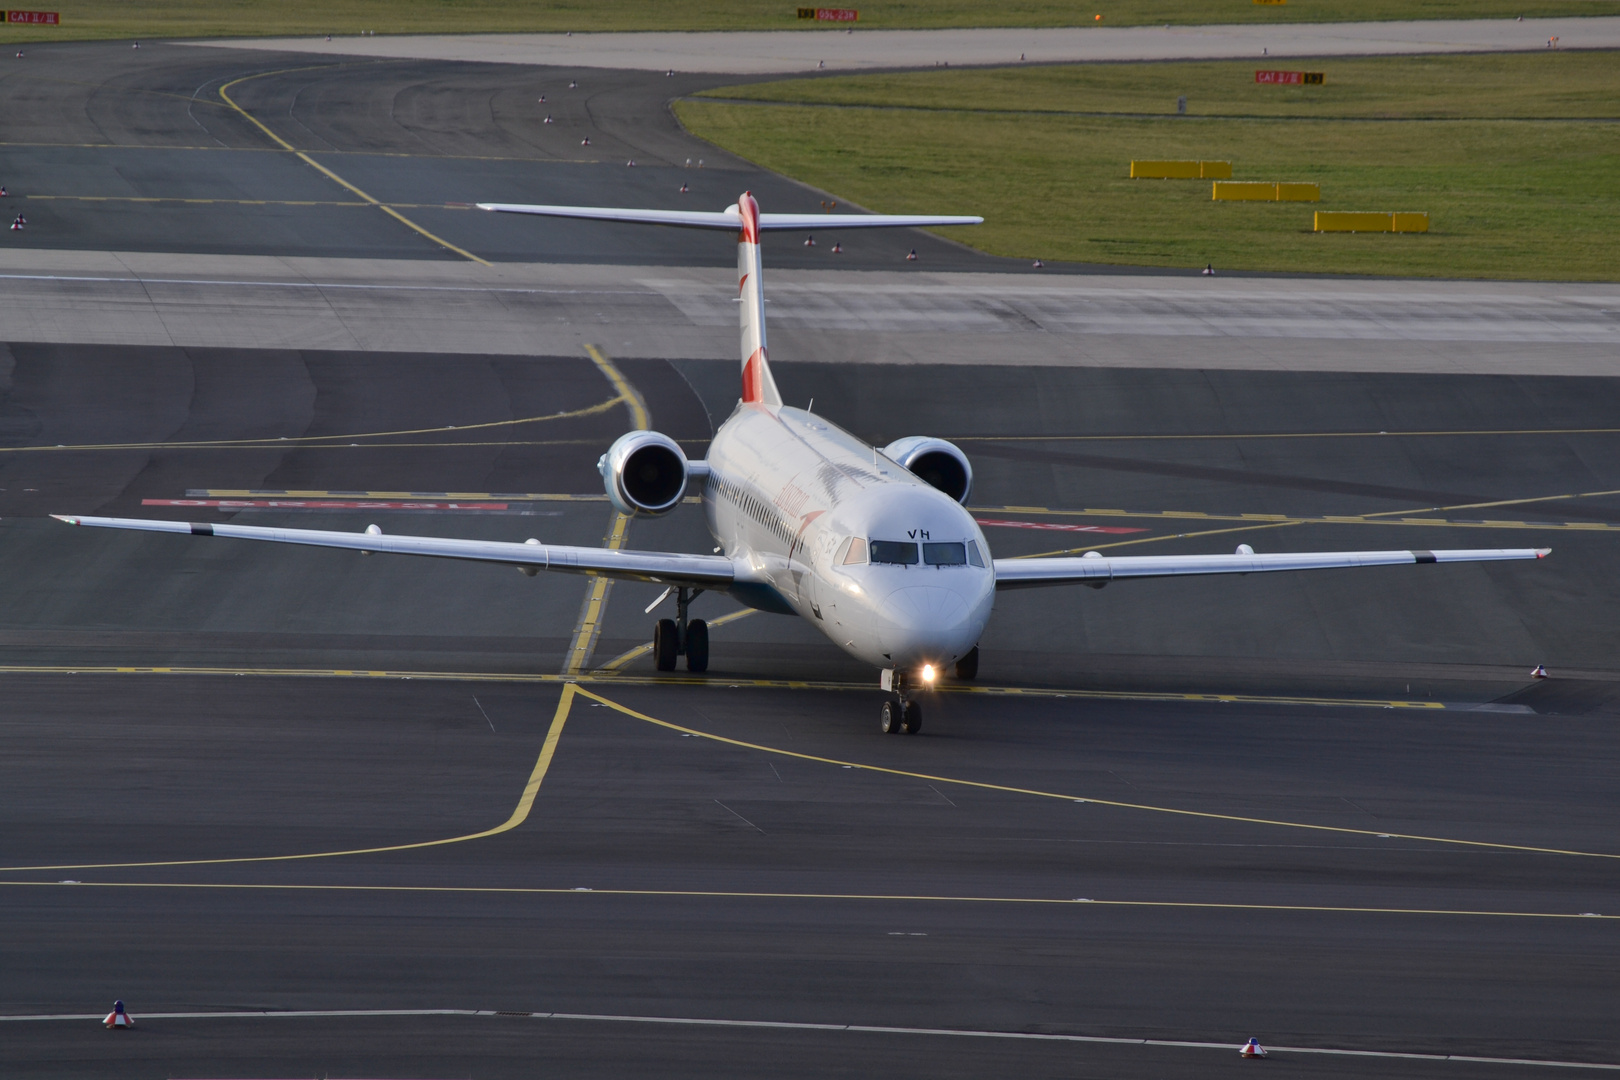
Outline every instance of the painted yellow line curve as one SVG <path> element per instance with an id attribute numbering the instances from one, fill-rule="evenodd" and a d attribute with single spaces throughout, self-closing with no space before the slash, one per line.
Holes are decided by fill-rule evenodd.
<path id="1" fill-rule="evenodd" d="M 233 87 L 252 80 L 283 74 L 340 65 L 312 65 L 299 68 L 283 69 L 241 77 L 221 86 L 218 92 L 221 99 L 233 110 L 245 118 L 281 147 L 366 202 L 377 207 L 432 242 L 469 260 L 489 267 L 489 262 L 434 234 L 357 187 L 318 162 L 307 153 L 297 149 L 244 109 L 229 96 L 228 91 Z"/>
<path id="2" fill-rule="evenodd" d="M 608 686 L 682 686 L 705 689 L 736 688 L 810 690 L 871 693 L 875 687 L 870 682 L 777 679 L 733 676 L 692 676 L 673 673 L 648 675 L 441 671 L 368 669 L 260 668 L 122 665 L 0 665 L 0 675 L 140 675 L 382 679 L 402 681 L 601 684 Z M 1129 702 L 1208 703 L 1353 708 L 1445 712 L 1445 703 L 1429 700 L 1376 699 L 1188 692 L 1116 691 L 946 683 L 935 687 L 934 693 Z"/>
<path id="3" fill-rule="evenodd" d="M 15 867 L 0 867 L 0 873 L 128 868 L 232 865 L 254 863 L 286 862 L 411 850 L 448 845 L 486 838 L 512 830 L 525 822 L 553 759 L 577 692 L 573 685 L 564 685 L 551 725 L 527 782 L 513 811 L 505 822 L 486 830 L 447 838 L 393 845 L 289 855 L 248 857 Z"/>
<path id="4" fill-rule="evenodd" d="M 511 427 L 597 415 L 615 408 L 624 399 L 616 396 L 589 406 L 546 415 L 461 425 L 447 425 L 424 428 L 342 434 L 230 440 L 202 440 L 198 441 L 44 445 L 0 447 L 0 453 L 41 452 L 212 449 L 233 448 L 261 449 L 266 447 L 291 446 L 303 449 L 339 448 L 320 445 L 348 440 L 388 438 L 413 435 L 482 430 L 500 427 Z M 384 448 L 411 444 L 389 443 Z M 442 442 L 422 445 L 455 445 Z"/>
<path id="5" fill-rule="evenodd" d="M 1307 913 L 1493 917 L 1531 919 L 1620 921 L 1620 915 L 1566 912 L 1258 903 L 928 894 L 713 890 L 677 890 L 573 887 L 367 885 L 353 884 L 171 882 L 100 882 L 0 881 L 0 887 L 221 890 L 498 895 L 555 895 L 672 898 L 903 902 L 1246 911 Z"/>
<path id="6" fill-rule="evenodd" d="M 565 661 L 564 674 L 572 678 L 581 675 L 588 664 L 600 632 L 613 579 L 602 575 L 592 575 Z M 592 361 L 617 392 L 617 400 L 626 406 L 634 430 L 642 431 L 650 429 L 650 417 L 644 399 L 601 348 L 587 343 L 584 347 Z M 610 550 L 622 550 L 627 537 L 629 518 L 616 510 L 603 546 Z"/>
<path id="7" fill-rule="evenodd" d="M 1288 821 L 1126 802 L 948 777 L 837 759 L 762 745 L 702 731 L 646 715 L 581 686 L 579 693 L 634 719 L 686 734 L 757 752 L 935 783 L 944 783 L 977 789 L 1193 818 L 1378 838 L 1399 839 L 1473 848 L 1589 858 L 1620 860 L 1620 854 L 1602 853 L 1485 841 L 1479 841 Z"/>

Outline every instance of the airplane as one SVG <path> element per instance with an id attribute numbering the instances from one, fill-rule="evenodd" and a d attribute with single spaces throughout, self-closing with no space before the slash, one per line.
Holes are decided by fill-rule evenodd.
<path id="1" fill-rule="evenodd" d="M 805 618 L 835 646 L 880 670 L 882 732 L 916 734 L 923 724 L 918 693 L 934 688 L 948 666 L 964 681 L 977 678 L 980 639 L 1001 590 L 1076 584 L 1099 588 L 1121 579 L 1543 558 L 1549 548 L 1256 553 L 1247 543 L 1233 553 L 1110 557 L 1092 550 L 1079 557 L 996 559 L 967 506 L 973 483 L 972 463 L 958 447 L 944 439 L 913 435 L 876 448 L 809 410 L 785 406 L 768 363 L 760 239 L 766 231 L 979 224 L 978 216 L 765 214 L 748 191 L 720 212 L 480 203 L 488 211 L 733 231 L 738 237 L 741 391 L 735 410 L 714 435 L 704 461 L 690 461 L 675 440 L 657 431 L 636 430 L 619 437 L 597 463 L 609 500 L 621 514 L 657 517 L 675 511 L 690 490 L 698 492 L 716 548 L 712 554 L 626 550 L 515 542 L 385 535 L 373 524 L 362 533 L 53 514 L 68 524 L 256 540 L 508 564 L 531 576 L 545 570 L 664 584 L 676 597 L 676 618 L 657 620 L 652 647 L 657 671 L 672 671 L 682 655 L 692 674 L 707 670 L 710 640 L 705 620 L 689 618 L 689 605 L 702 592 L 723 593 L 751 608 Z"/>

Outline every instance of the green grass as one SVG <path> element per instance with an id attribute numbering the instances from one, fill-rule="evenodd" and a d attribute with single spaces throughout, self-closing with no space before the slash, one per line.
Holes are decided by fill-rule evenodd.
<path id="1" fill-rule="evenodd" d="M 736 153 L 879 212 L 982 213 L 987 224 L 948 231 L 952 237 L 991 253 L 1025 258 L 1161 266 L 1458 277 L 1620 281 L 1620 125 L 1615 116 L 1615 54 L 1527 55 L 1340 61 L 1324 64 L 1330 81 L 1321 96 L 1252 85 L 1253 64 L 1132 64 L 806 80 L 719 91 L 897 104 L 900 108 L 681 101 L 676 111 L 689 130 Z M 1235 179 L 1317 181 L 1323 190 L 1320 204 L 1214 203 L 1207 181 L 1130 181 L 1131 158 L 1197 158 L 1232 160 Z M 1317 209 L 1429 211 L 1432 231 L 1427 235 L 1313 234 L 1311 214 Z M 1181 91 L 1207 103 L 1205 116 L 1150 115 Z M 955 111 L 944 106 L 1006 107 L 1031 104 L 1021 112 Z M 1379 120 L 1382 116 L 1457 116 L 1453 119 Z"/>
<path id="2" fill-rule="evenodd" d="M 1175 114 L 1178 96 L 1187 96 L 1190 116 L 1405 119 L 1422 118 L 1620 118 L 1620 56 L 1610 52 L 1552 52 L 1538 53 L 1330 59 L 1309 61 L 1094 64 L 924 72 L 801 79 L 716 89 L 701 95 L 737 100 L 934 109 L 1140 115 Z M 1252 80 L 1256 68 L 1323 71 L 1327 80 L 1320 86 L 1260 85 Z"/>
<path id="3" fill-rule="evenodd" d="M 128 0 L 42 0 L 33 7 L 60 10 L 64 23 L 54 28 L 0 24 L 0 42 L 80 39 L 348 34 L 369 30 L 379 33 L 466 33 L 568 31 L 816 29 L 817 24 L 797 19 L 798 0 L 548 0 L 169 0 L 160 4 Z M 1246 0 L 838 0 L 861 11 L 857 29 L 1093 25 L 1099 13 L 1105 26 L 1222 23 L 1263 23 L 1558 16 L 1620 14 L 1620 0 L 1290 0 L 1284 5 L 1258 5 Z"/>

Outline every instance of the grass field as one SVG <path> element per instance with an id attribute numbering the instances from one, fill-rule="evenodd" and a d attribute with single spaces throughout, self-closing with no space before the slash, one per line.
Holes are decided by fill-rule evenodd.
<path id="1" fill-rule="evenodd" d="M 376 33 L 466 33 L 567 31 L 816 29 L 818 24 L 797 19 L 798 0 L 706 0 L 683 4 L 665 0 L 254 0 L 73 0 L 34 6 L 60 10 L 63 24 L 53 28 L 0 23 L 0 42 L 113 38 L 208 37 Z M 860 11 L 857 29 L 1095 25 L 1099 13 L 1105 26 L 1252 22 L 1263 23 L 1556 16 L 1620 14 L 1620 0 L 1287 0 L 1286 4 L 1257 4 L 1246 0 L 920 0 L 838 0 Z"/>
<path id="2" fill-rule="evenodd" d="M 1327 85 L 1306 90 L 1253 85 L 1253 63 L 1087 65 L 803 80 L 716 91 L 783 102 L 751 104 L 691 99 L 677 103 L 677 115 L 693 132 L 749 159 L 881 212 L 983 213 L 987 224 L 949 234 L 990 253 L 1027 258 L 1162 266 L 1461 277 L 1620 281 L 1620 93 L 1620 56 L 1570 53 L 1323 62 Z M 1322 203 L 1213 203 L 1207 181 L 1130 181 L 1131 158 L 1230 159 L 1236 179 L 1317 181 Z M 1425 235 L 1313 234 L 1311 214 L 1317 209 L 1429 211 L 1432 231 Z M 1173 115 L 1175 96 L 1188 94 L 1190 116 Z"/>

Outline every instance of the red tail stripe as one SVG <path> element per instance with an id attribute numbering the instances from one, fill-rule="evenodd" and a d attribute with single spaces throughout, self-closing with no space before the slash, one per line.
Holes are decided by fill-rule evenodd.
<path id="1" fill-rule="evenodd" d="M 755 350 L 744 364 L 742 378 L 742 401 L 755 403 L 763 401 L 763 370 L 766 359 L 765 350 L 760 348 Z"/>
<path id="2" fill-rule="evenodd" d="M 738 199 L 738 208 L 742 223 L 739 235 L 739 243 L 759 244 L 759 210 L 757 202 L 749 192 L 744 192 Z"/>

